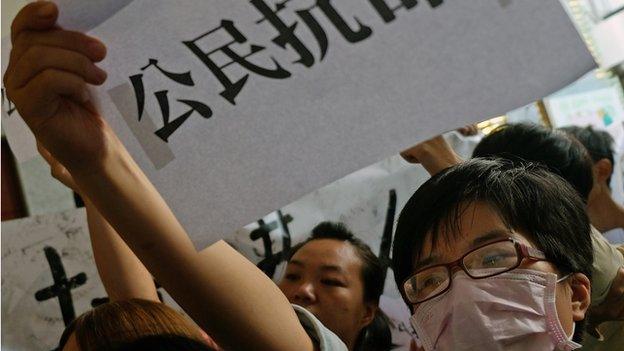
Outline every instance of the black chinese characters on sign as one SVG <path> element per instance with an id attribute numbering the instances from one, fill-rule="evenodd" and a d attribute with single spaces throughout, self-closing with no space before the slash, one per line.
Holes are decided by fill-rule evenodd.
<path id="1" fill-rule="evenodd" d="M 292 77 L 292 69 L 288 64 L 299 65 L 309 69 L 326 57 L 330 45 L 328 36 L 319 18 L 329 21 L 347 43 L 356 44 L 373 37 L 372 25 L 362 23 L 358 18 L 339 12 L 330 0 L 316 0 L 312 6 L 297 5 L 298 0 L 285 0 L 269 3 L 265 0 L 249 0 L 249 4 L 262 16 L 254 24 L 264 26 L 271 26 L 276 33 L 270 43 L 255 43 L 236 26 L 235 20 L 222 19 L 219 25 L 189 39 L 181 41 L 185 48 L 207 68 L 207 72 L 194 72 L 202 75 L 208 72 L 214 77 L 220 86 L 219 95 L 231 105 L 236 105 L 237 99 L 252 75 L 277 80 L 283 80 Z M 134 92 L 137 108 L 137 119 L 141 120 L 149 96 L 151 101 L 152 94 L 159 107 L 162 119 L 162 126 L 153 132 L 164 142 L 168 142 L 170 137 L 194 114 L 208 120 L 213 114 L 211 107 L 204 101 L 175 97 L 175 109 L 180 106 L 181 113 L 171 120 L 172 107 L 170 103 L 169 89 L 147 89 L 144 80 L 148 67 L 150 74 L 158 74 L 173 84 L 194 88 L 195 84 L 190 69 L 180 73 L 166 70 L 160 66 L 158 58 L 148 58 L 148 64 L 140 69 L 141 73 L 129 76 Z M 360 0 L 368 3 L 386 25 L 397 19 L 397 11 L 410 11 L 417 7 L 419 0 Z M 293 52 L 299 57 L 293 62 L 286 64 L 280 62 L 270 52 L 277 49 Z M 307 30 L 315 40 L 319 52 L 315 55 L 309 44 L 302 39 L 301 30 Z M 211 38 L 217 34 L 226 36 L 229 40 L 225 43 L 212 42 Z M 230 75 L 235 67 L 246 72 L 242 77 L 234 78 Z M 443 4 L 443 0 L 426 0 L 430 7 L 435 8 Z M 288 11 L 298 19 L 294 22 L 286 22 L 284 14 Z M 272 64 L 258 64 L 257 58 L 263 56 L 267 57 Z M 217 57 L 227 57 L 227 62 L 218 62 Z M 349 25 L 353 21 L 357 25 Z"/>

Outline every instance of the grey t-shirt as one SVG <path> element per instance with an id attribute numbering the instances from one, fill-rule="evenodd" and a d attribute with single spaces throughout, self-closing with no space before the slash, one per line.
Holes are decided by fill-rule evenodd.
<path id="1" fill-rule="evenodd" d="M 611 284 L 619 269 L 624 266 L 624 256 L 618 251 L 616 246 L 609 243 L 595 227 L 591 226 L 591 234 L 594 258 L 592 269 L 593 274 L 591 288 L 591 305 L 594 306 L 598 305 L 604 301 L 611 287 Z"/>
<path id="2" fill-rule="evenodd" d="M 302 325 L 315 344 L 318 345 L 320 351 L 346 351 L 348 350 L 345 344 L 331 331 L 320 322 L 311 312 L 300 306 L 292 304 L 293 307 Z"/>

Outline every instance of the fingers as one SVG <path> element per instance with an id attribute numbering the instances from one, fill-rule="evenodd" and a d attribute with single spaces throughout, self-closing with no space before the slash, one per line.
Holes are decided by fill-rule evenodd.
<path id="1" fill-rule="evenodd" d="M 406 161 L 410 163 L 414 163 L 415 164 L 419 163 L 419 161 L 417 157 L 411 152 L 413 152 L 412 148 L 411 148 L 400 153 L 400 156 Z"/>
<path id="2" fill-rule="evenodd" d="M 444 148 L 447 144 L 445 140 L 442 135 L 438 135 L 430 139 L 417 144 L 405 150 L 400 153 L 403 159 L 410 163 L 417 164 L 422 162 L 421 158 L 426 158 L 427 154 L 433 153 L 437 148 Z"/>
<path id="3" fill-rule="evenodd" d="M 478 126 L 474 124 L 470 124 L 472 125 L 467 125 L 461 128 L 460 128 L 456 130 L 461 134 L 465 136 L 470 136 L 477 135 L 479 132 Z"/>
<path id="4" fill-rule="evenodd" d="M 20 10 L 12 23 L 11 30 L 11 40 L 13 44 L 16 39 L 23 31 L 34 30 L 43 30 L 50 29 L 54 26 L 58 16 L 58 9 L 54 3 L 47 1 L 39 1 L 28 4 Z"/>
<path id="5" fill-rule="evenodd" d="M 19 106 L 20 113 L 31 128 L 36 128 L 37 122 L 53 115 L 58 109 L 63 97 L 68 97 L 76 102 L 84 104 L 89 99 L 86 84 L 103 84 L 107 74 L 92 63 L 100 61 L 106 56 L 106 48 L 101 42 L 82 33 L 62 30 L 55 25 L 58 14 L 57 6 L 50 2 L 40 1 L 25 6 L 16 17 L 12 25 L 12 38 L 13 46 L 10 60 L 4 80 L 8 96 Z"/>
<path id="6" fill-rule="evenodd" d="M 52 116 L 58 111 L 61 101 L 60 97 L 66 97 L 82 105 L 90 99 L 85 80 L 81 77 L 73 73 L 56 69 L 45 69 L 32 78 L 24 87 L 20 89 L 12 90 L 11 99 L 15 102 L 16 106 L 21 106 L 20 114 L 33 131 L 38 128 L 38 122 Z"/>
<path id="7" fill-rule="evenodd" d="M 30 47 L 37 46 L 55 47 L 77 52 L 89 58 L 91 61 L 96 62 L 103 60 L 106 55 L 106 46 L 100 41 L 83 33 L 59 29 L 52 29 L 47 31 L 22 31 L 13 44 L 10 58 L 12 62 L 16 62 L 20 60 L 24 54 Z"/>
<path id="8" fill-rule="evenodd" d="M 442 135 L 438 135 L 438 136 L 418 144 L 402 152 L 401 155 L 407 162 L 414 163 L 420 163 L 432 176 L 449 167 L 462 162 L 462 160 L 455 152 Z"/>
<path id="9" fill-rule="evenodd" d="M 441 135 L 435 137 L 417 144 L 401 152 L 400 155 L 404 160 L 410 163 L 416 164 L 421 163 L 420 158 L 424 156 L 428 152 L 429 152 L 437 146 L 435 145 L 446 143 L 446 142 Z"/>
<path id="10" fill-rule="evenodd" d="M 63 75 L 47 72 L 51 70 L 64 71 L 79 76 L 85 82 L 91 84 L 102 84 L 106 78 L 106 73 L 92 63 L 101 61 L 106 56 L 106 48 L 100 41 L 82 33 L 63 30 L 55 26 L 55 22 L 58 16 L 58 9 L 52 2 L 40 1 L 25 6 L 16 17 L 12 25 L 12 38 L 13 44 L 10 60 L 4 79 L 9 97 L 14 100 L 18 100 L 17 94 L 23 96 L 27 94 L 17 91 L 30 84 L 30 81 L 38 77 L 38 81 L 43 81 L 50 90 L 49 92 L 63 91 L 77 101 L 85 100 L 86 90 L 76 95 L 78 88 L 81 84 L 73 77 L 69 82 L 50 82 L 45 77 L 52 75 L 62 79 Z M 38 95 L 47 95 L 47 102 L 53 102 L 50 95 L 39 90 Z M 54 109 L 54 103 L 46 109 Z M 35 106 L 30 106 L 30 110 L 36 110 Z"/>
<path id="11" fill-rule="evenodd" d="M 89 58 L 77 52 L 53 47 L 38 46 L 31 46 L 23 55 L 21 59 L 14 64 L 11 75 L 7 77 L 6 86 L 15 89 L 19 89 L 23 87 L 32 79 L 39 74 L 48 69 L 56 69 L 69 72 L 79 76 L 88 83 L 98 85 L 103 83 L 106 78 L 106 73 L 102 70 L 93 64 Z"/>

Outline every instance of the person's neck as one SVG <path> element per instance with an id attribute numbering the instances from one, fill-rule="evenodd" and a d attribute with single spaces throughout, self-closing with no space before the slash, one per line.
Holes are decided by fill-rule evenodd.
<path id="1" fill-rule="evenodd" d="M 624 207 L 613 199 L 608 189 L 603 189 L 595 196 L 589 199 L 588 204 L 588 209 L 587 211 L 592 225 L 597 228 L 600 232 L 604 232 L 618 228 L 624 228 Z"/>

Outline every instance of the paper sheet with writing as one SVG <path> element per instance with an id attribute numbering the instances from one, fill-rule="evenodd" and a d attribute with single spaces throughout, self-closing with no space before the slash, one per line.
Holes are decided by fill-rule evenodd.
<path id="1" fill-rule="evenodd" d="M 109 73 L 108 82 L 96 92 L 103 113 L 199 245 L 204 245 L 250 221 L 344 175 L 364 167 L 434 134 L 509 111 L 557 90 L 591 69 L 595 65 L 558 1 L 361 0 L 213 1 L 192 0 L 176 1 L 135 0 L 114 9 L 112 16 L 90 32 L 107 43 L 109 55 L 102 65 Z"/>

